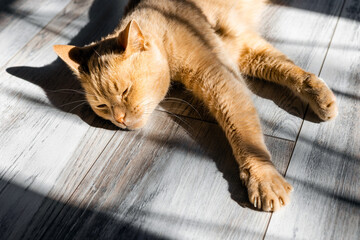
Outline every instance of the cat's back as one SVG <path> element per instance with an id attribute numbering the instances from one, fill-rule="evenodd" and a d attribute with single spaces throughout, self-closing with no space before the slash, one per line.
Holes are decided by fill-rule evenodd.
<path id="1" fill-rule="evenodd" d="M 209 23 L 214 26 L 222 19 L 226 19 L 226 21 L 235 21 L 239 24 L 246 24 L 255 27 L 258 21 L 258 19 L 265 3 L 265 0 L 130 0 L 125 12 L 127 14 L 131 12 L 139 6 L 142 7 L 146 6 L 150 9 L 153 6 L 157 6 L 158 11 L 164 10 L 164 14 L 170 9 L 181 14 L 188 11 L 185 10 L 190 10 L 191 14 L 185 16 L 191 21 L 193 17 L 195 19 L 200 14 L 206 17 Z M 174 17 L 173 15 L 169 15 L 168 18 Z"/>
<path id="2" fill-rule="evenodd" d="M 252 28 L 255 28 L 258 23 L 260 15 L 263 9 L 265 4 L 265 0 L 190 0 L 200 7 L 208 19 L 211 24 L 216 24 L 216 22 L 223 21 L 229 22 L 230 21 L 236 22 L 236 24 L 240 24 L 247 25 Z"/>

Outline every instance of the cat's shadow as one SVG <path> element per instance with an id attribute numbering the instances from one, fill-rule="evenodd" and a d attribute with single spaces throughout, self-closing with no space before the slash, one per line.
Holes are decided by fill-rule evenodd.
<path id="1" fill-rule="evenodd" d="M 86 103 L 82 87 L 79 82 L 61 59 L 57 58 L 56 60 L 46 66 L 40 67 L 20 66 L 7 68 L 6 71 L 10 74 L 17 77 L 39 86 L 43 89 L 52 105 L 62 111 L 77 115 L 85 122 L 91 126 L 95 127 L 99 127 L 111 130 L 118 130 L 113 124 L 98 117 L 93 113 L 89 105 Z M 95 0 L 92 4 L 88 12 L 89 20 L 88 22 L 68 44 L 73 45 L 82 46 L 91 42 L 98 40 L 103 36 L 113 31 L 122 15 L 126 1 L 112 0 L 107 1 Z M 97 10 L 102 8 L 102 12 Z M 30 97 L 26 100 L 32 100 Z"/>
<path id="2" fill-rule="evenodd" d="M 10 74 L 39 86 L 44 90 L 49 100 L 53 106 L 62 111 L 77 115 L 85 122 L 91 126 L 112 130 L 118 130 L 113 124 L 96 116 L 85 102 L 83 91 L 78 81 L 62 61 L 58 58 L 57 60 L 43 67 L 35 67 L 23 66 L 6 68 L 6 71 Z M 216 124 L 215 129 L 214 137 L 216 141 L 198 137 L 194 134 L 192 137 L 207 153 L 215 162 L 218 169 L 223 173 L 223 177 L 228 183 L 232 199 L 242 206 L 253 208 L 248 201 L 246 188 L 241 183 L 239 177 L 239 170 L 234 158 L 231 154 L 231 149 L 224 134 Z M 112 31 L 116 26 L 123 13 L 124 6 L 124 2 L 116 0 L 107 1 L 95 0 L 90 9 L 89 14 L 89 21 L 69 43 L 69 44 L 81 46 L 96 40 Z M 301 116 L 302 113 L 294 113 L 293 108 L 283 104 L 279 96 L 277 86 L 267 83 L 261 82 L 257 89 L 262 89 L 264 84 L 267 89 L 272 89 L 265 92 L 259 91 L 255 93 L 264 98 L 273 98 L 275 103 L 287 111 L 294 115 Z M 218 141 L 226 143 L 223 147 L 223 152 L 230 153 L 224 157 L 219 155 L 219 151 L 213 148 L 212 143 Z M 180 87 L 175 87 L 175 91 L 170 91 L 170 96 L 181 94 L 186 98 L 187 93 Z M 193 131 L 188 126 L 174 116 L 174 121 L 178 121 L 181 126 L 189 132 Z M 96 9 L 108 7 L 108 11 L 104 10 L 105 15 L 98 12 Z M 173 108 L 162 105 L 166 110 L 171 112 Z"/>
<path id="3" fill-rule="evenodd" d="M 211 123 L 195 120 L 190 121 L 190 119 L 180 119 L 173 116 L 173 120 L 179 125 L 186 130 L 187 134 L 198 144 L 201 150 L 201 154 L 206 156 L 214 161 L 218 170 L 222 173 L 223 178 L 227 181 L 228 186 L 228 190 L 232 199 L 242 207 L 245 208 L 249 208 L 258 211 L 249 201 L 246 187 L 242 183 L 240 179 L 240 173 L 238 165 L 233 155 L 231 147 L 224 133 L 218 124 Z M 209 134 L 212 136 L 207 136 Z"/>
<path id="4" fill-rule="evenodd" d="M 322 121 L 308 106 L 308 104 L 304 102 L 288 88 L 265 80 L 244 76 L 246 84 L 253 94 L 255 96 L 262 99 L 261 101 L 257 102 L 257 107 L 265 104 L 265 108 L 259 110 L 271 111 L 271 108 L 265 109 L 269 105 L 263 99 L 273 102 L 275 105 L 289 114 L 297 118 L 316 123 L 321 123 Z M 187 90 L 180 83 L 174 83 L 167 96 L 160 106 L 169 112 L 183 116 L 197 119 L 209 122 L 216 123 L 216 120 L 209 114 L 209 110 Z M 262 115 L 263 114 L 259 114 L 261 119 Z M 266 125 L 266 119 L 264 119 L 265 123 Z"/>

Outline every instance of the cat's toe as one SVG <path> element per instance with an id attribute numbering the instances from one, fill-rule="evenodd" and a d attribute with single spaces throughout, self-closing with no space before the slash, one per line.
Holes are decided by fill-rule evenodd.
<path id="1" fill-rule="evenodd" d="M 251 203 L 255 208 L 260 209 L 264 211 L 277 211 L 290 202 L 290 193 L 292 190 L 292 186 L 274 169 L 267 169 L 263 171 L 258 171 L 254 174 L 250 174 L 249 180 L 247 184 L 249 199 Z"/>
<path id="2" fill-rule="evenodd" d="M 258 209 L 262 209 L 262 201 L 259 190 L 259 183 L 255 182 L 253 182 L 248 184 L 248 190 L 249 200 L 252 205 L 256 208 Z"/>
<path id="3" fill-rule="evenodd" d="M 338 114 L 338 110 L 336 102 L 335 98 L 334 100 L 328 103 L 327 102 L 325 107 L 321 109 L 320 114 L 317 115 L 322 119 L 322 120 L 327 121 L 335 118 Z"/>

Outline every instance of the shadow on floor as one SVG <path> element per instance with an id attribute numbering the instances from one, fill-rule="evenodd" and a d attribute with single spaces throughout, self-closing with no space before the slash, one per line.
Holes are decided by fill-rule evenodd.
<path id="1" fill-rule="evenodd" d="M 174 122 L 176 122 L 192 139 L 197 145 L 195 146 L 183 145 L 183 142 L 176 143 L 171 139 L 167 139 L 166 144 L 170 144 L 169 148 L 173 145 L 178 149 L 182 147 L 184 152 L 205 156 L 215 162 L 217 169 L 221 172 L 223 177 L 227 182 L 228 186 L 228 190 L 232 199 L 243 208 L 249 208 L 258 211 L 249 201 L 246 187 L 242 183 L 240 179 L 240 173 L 238 164 L 234 156 L 230 145 L 222 129 L 216 124 L 212 124 L 210 125 L 201 121 L 191 120 L 186 118 L 182 119 L 172 116 Z M 161 139 L 152 139 L 158 141 L 164 141 Z"/>
<path id="2" fill-rule="evenodd" d="M 11 67 L 5 70 L 10 74 L 42 87 L 51 103 L 55 107 L 63 111 L 78 115 L 83 121 L 87 122 L 91 126 L 114 130 L 118 129 L 114 125 L 107 121 L 103 120 L 96 116 L 86 102 L 84 96 L 83 90 L 79 82 L 65 64 L 58 57 L 57 60 L 43 67 L 30 67 L 26 66 L 16 67 Z M 92 4 L 88 14 L 90 20 L 68 44 L 73 45 L 81 46 L 97 40 L 111 32 L 117 25 L 123 14 L 123 11 L 126 1 L 113 0 L 107 1 L 95 0 Z M 98 11 L 101 7 L 102 11 Z"/>
<path id="3" fill-rule="evenodd" d="M 0 211 L 2 218 L 0 218 L 0 239 L 98 239 L 122 239 L 126 240 L 135 239 L 149 239 L 160 240 L 165 238 L 143 230 L 132 223 L 123 221 L 115 217 L 110 216 L 104 213 L 95 211 L 90 208 L 84 208 L 75 206 L 55 200 L 18 185 L 0 179 Z"/>

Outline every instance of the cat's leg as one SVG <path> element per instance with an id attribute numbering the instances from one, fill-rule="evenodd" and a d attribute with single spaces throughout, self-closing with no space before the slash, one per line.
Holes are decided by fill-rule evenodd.
<path id="1" fill-rule="evenodd" d="M 237 40 L 240 52 L 238 60 L 241 73 L 277 83 L 288 87 L 292 90 L 304 100 L 308 102 L 313 111 L 323 120 L 328 120 L 336 117 L 338 111 L 334 94 L 322 79 L 311 73 L 305 71 L 296 65 L 283 54 L 262 38 L 257 33 L 249 32 L 240 36 L 242 37 Z"/>
<path id="2" fill-rule="evenodd" d="M 235 157 L 239 165 L 241 179 L 247 188 L 250 202 L 257 208 L 266 211 L 275 211 L 289 203 L 289 195 L 292 189 L 291 185 L 280 175 L 271 162 L 271 157 L 266 147 L 261 129 L 260 122 L 255 108 L 251 99 L 249 90 L 240 75 L 220 63 L 213 57 L 205 57 L 199 68 L 190 70 L 186 69 L 182 70 L 182 81 L 186 87 L 192 91 L 195 95 L 203 101 L 223 129 L 228 139 L 233 151 Z"/>

